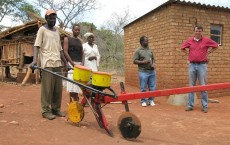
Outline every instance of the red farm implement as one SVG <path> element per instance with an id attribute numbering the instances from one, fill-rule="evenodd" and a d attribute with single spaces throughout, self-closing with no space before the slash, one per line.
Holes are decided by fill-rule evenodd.
<path id="1" fill-rule="evenodd" d="M 90 84 L 86 85 L 73 80 L 67 78 L 63 76 L 58 73 L 55 73 L 50 71 L 36 66 L 35 68 L 48 72 L 54 75 L 81 87 L 84 96 L 80 103 L 73 101 L 69 104 L 68 109 L 68 116 L 71 121 L 75 123 L 79 123 L 83 119 L 84 115 L 84 108 L 86 104 L 88 104 L 94 115 L 97 121 L 99 126 L 103 129 L 111 136 L 113 136 L 112 131 L 106 119 L 102 109 L 104 106 L 112 102 L 121 101 L 125 108 L 125 113 L 121 114 L 118 120 L 118 128 L 124 138 L 136 138 L 140 135 L 141 131 L 141 123 L 137 116 L 129 112 L 128 100 L 140 99 L 153 96 L 155 97 L 166 96 L 176 94 L 180 94 L 192 92 L 196 92 L 213 90 L 226 89 L 230 88 L 230 83 L 208 84 L 210 85 L 202 86 L 187 87 L 170 89 L 151 91 L 147 92 L 127 93 L 125 91 L 124 85 L 121 81 L 120 85 L 121 89 L 121 93 L 117 94 L 112 88 L 108 87 L 103 87 L 97 86 Z M 105 93 L 105 91 L 109 92 L 111 93 Z"/>

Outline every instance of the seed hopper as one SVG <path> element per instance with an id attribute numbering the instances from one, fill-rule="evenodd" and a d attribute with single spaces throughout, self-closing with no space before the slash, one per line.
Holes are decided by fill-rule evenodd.
<path id="1" fill-rule="evenodd" d="M 41 71 L 45 71 L 72 83 L 79 86 L 82 90 L 83 94 L 83 98 L 80 103 L 72 99 L 72 101 L 68 106 L 68 118 L 74 123 L 79 123 L 83 120 L 84 116 L 84 108 L 87 103 L 93 113 L 100 128 L 104 129 L 112 138 L 113 134 L 112 131 L 107 121 L 103 112 L 103 107 L 108 104 L 112 102 L 116 102 L 121 101 L 125 108 L 125 112 L 120 115 L 117 122 L 118 128 L 122 136 L 127 139 L 137 138 L 141 132 L 141 123 L 137 116 L 129 111 L 128 100 L 131 100 L 145 98 L 153 96 L 155 97 L 172 95 L 175 94 L 180 94 L 192 92 L 196 92 L 212 90 L 225 89 L 230 88 L 230 83 L 213 84 L 204 86 L 200 86 L 188 87 L 169 89 L 144 92 L 130 93 L 126 93 L 124 85 L 121 81 L 120 85 L 121 91 L 118 95 L 110 86 L 111 76 L 112 75 L 104 72 L 93 72 L 88 68 L 79 65 L 75 65 L 74 67 L 73 80 L 67 78 L 58 73 L 53 72 L 39 67 L 38 66 L 34 66 L 35 69 L 40 69 Z"/>

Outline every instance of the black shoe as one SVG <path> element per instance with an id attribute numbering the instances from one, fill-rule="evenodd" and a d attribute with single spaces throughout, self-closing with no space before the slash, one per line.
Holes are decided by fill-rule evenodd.
<path id="1" fill-rule="evenodd" d="M 205 113 L 209 112 L 208 111 L 208 108 L 204 108 L 201 110 Z"/>
<path id="2" fill-rule="evenodd" d="M 53 115 L 55 115 L 59 117 L 65 117 L 66 116 L 65 113 L 58 111 L 52 111 Z"/>
<path id="3" fill-rule="evenodd" d="M 187 111 L 192 111 L 194 109 L 190 107 L 188 107 L 184 110 Z"/>
<path id="4" fill-rule="evenodd" d="M 52 120 L 56 118 L 56 116 L 51 113 L 44 113 L 42 114 L 43 118 L 48 118 L 46 119 Z"/>

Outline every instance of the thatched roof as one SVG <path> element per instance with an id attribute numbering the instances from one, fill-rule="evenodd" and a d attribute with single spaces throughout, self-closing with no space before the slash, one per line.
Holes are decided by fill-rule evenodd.
<path id="1" fill-rule="evenodd" d="M 34 20 L 29 22 L 28 22 L 22 25 L 16 26 L 8 29 L 0 33 L 0 39 L 2 39 L 7 38 L 7 37 L 12 35 L 16 33 L 23 32 L 28 31 L 26 30 L 33 28 L 31 29 L 38 28 L 38 25 L 41 24 L 45 24 L 45 22 Z"/>
<path id="2" fill-rule="evenodd" d="M 38 28 L 46 23 L 46 20 L 43 18 L 33 13 L 29 12 L 28 13 L 32 20 L 33 21 L 31 21 L 21 25 L 10 28 L 0 33 L 0 39 L 5 40 L 12 40 L 12 36 L 15 35 L 14 38 L 15 39 L 22 39 L 28 36 L 28 37 L 35 36 L 38 29 Z M 62 37 L 69 36 L 72 34 L 66 31 L 65 31 L 58 27 L 56 27 L 58 30 L 61 36 Z"/>

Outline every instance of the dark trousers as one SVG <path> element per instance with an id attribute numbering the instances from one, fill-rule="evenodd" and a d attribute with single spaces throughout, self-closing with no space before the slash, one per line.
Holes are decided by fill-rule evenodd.
<path id="1" fill-rule="evenodd" d="M 60 78 L 54 75 L 44 71 L 42 71 L 41 76 L 42 74 L 41 87 L 41 103 L 42 113 L 51 113 L 52 109 L 54 111 L 60 111 L 61 106 L 62 94 L 62 78 Z M 49 70 L 53 72 L 61 72 L 61 68 L 59 67 L 57 68 L 44 68 L 48 70 Z"/>

